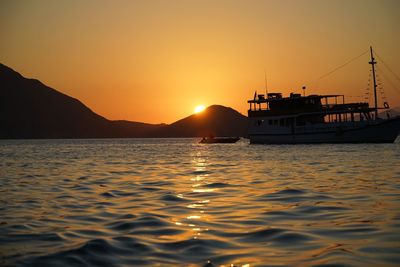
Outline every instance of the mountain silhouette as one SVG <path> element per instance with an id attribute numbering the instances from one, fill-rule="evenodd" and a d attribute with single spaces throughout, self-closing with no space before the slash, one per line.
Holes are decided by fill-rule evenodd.
<path id="1" fill-rule="evenodd" d="M 247 117 L 243 115 L 231 108 L 219 105 L 213 105 L 199 113 L 191 115 L 156 131 L 157 135 L 167 137 L 199 137 L 212 135 L 215 136 L 247 136 Z"/>
<path id="2" fill-rule="evenodd" d="M 162 124 L 151 124 L 121 120 L 111 121 L 97 114 L 78 100 L 45 85 L 38 80 L 25 78 L 17 72 L 0 63 L 0 138 L 11 138 L 15 139 L 26 138 L 111 138 L 139 137 L 193 137 L 211 134 L 218 136 L 245 136 L 247 131 L 247 118 L 231 108 L 216 105 L 208 108 L 201 113 L 189 116 L 170 125 Z"/>
<path id="3" fill-rule="evenodd" d="M 117 137 L 130 137 L 143 136 L 148 131 L 162 126 L 141 123 L 121 121 L 111 121 L 95 113 L 77 99 L 71 97 L 61 93 L 47 86 L 35 79 L 27 79 L 7 66 L 0 64 L 0 138 L 94 138 Z"/>

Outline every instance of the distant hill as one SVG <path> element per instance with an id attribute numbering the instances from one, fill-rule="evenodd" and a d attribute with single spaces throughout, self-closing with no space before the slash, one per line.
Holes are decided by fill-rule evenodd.
<path id="1" fill-rule="evenodd" d="M 157 131 L 155 135 L 167 137 L 198 137 L 211 135 L 216 136 L 246 136 L 248 125 L 247 117 L 243 115 L 231 108 L 218 105 L 214 105 L 209 107 L 201 113 L 191 115 Z"/>
<path id="2" fill-rule="evenodd" d="M 392 116 L 396 116 L 400 115 L 400 106 L 396 106 L 398 107 L 389 108 L 391 109 L 389 110 L 391 115 Z"/>
<path id="3" fill-rule="evenodd" d="M 388 110 L 381 110 L 378 115 L 379 115 L 380 118 L 386 118 L 387 116 L 388 111 L 390 113 L 388 114 L 392 117 L 400 116 L 400 106 L 395 106 L 397 107 L 392 107 Z"/>
<path id="4" fill-rule="evenodd" d="M 130 137 L 193 137 L 211 133 L 222 136 L 237 136 L 246 134 L 246 117 L 232 109 L 220 106 L 212 106 L 202 113 L 193 115 L 169 125 L 163 124 L 151 124 L 139 122 L 109 120 L 95 113 L 78 100 L 55 90 L 34 79 L 28 79 L 6 66 L 0 63 L 0 138 L 91 138 Z"/>

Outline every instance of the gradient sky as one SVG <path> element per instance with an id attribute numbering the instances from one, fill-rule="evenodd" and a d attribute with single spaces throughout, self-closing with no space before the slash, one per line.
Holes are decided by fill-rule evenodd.
<path id="1" fill-rule="evenodd" d="M 264 68 L 267 74 L 269 92 L 301 92 L 301 86 L 306 85 L 308 94 L 338 93 L 347 95 L 349 101 L 362 101 L 368 84 L 369 68 L 367 54 L 331 75 L 318 81 L 318 78 L 367 50 L 371 44 L 378 54 L 395 73 L 400 77 L 400 1 L 376 0 L 292 0 L 262 1 L 242 0 L 186 1 L 150 0 L 138 1 L 40 0 L 34 1 L 0 0 L 0 62 L 14 69 L 27 77 L 37 78 L 47 85 L 80 100 L 97 113 L 110 119 L 122 119 L 155 123 L 169 123 L 193 113 L 194 106 L 218 104 L 232 107 L 246 115 L 248 107 L 246 101 L 254 95 L 254 89 L 264 93 Z M 378 67 L 384 71 L 381 77 L 389 103 L 393 106 L 400 105 L 400 81 L 378 62 Z"/>

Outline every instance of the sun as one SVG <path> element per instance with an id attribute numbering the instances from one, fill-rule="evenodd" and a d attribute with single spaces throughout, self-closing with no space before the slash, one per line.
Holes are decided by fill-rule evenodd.
<path id="1" fill-rule="evenodd" d="M 194 111 L 195 113 L 199 113 L 205 110 L 205 106 L 203 105 L 199 105 L 195 107 Z"/>

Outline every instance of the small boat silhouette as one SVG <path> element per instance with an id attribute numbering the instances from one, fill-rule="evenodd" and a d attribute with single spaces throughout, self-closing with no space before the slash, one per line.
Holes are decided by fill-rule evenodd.
<path id="1" fill-rule="evenodd" d="M 211 136 L 209 137 L 203 137 L 200 141 L 199 143 L 205 144 L 222 143 L 236 143 L 239 139 L 240 141 L 240 137 L 215 137 Z"/>

